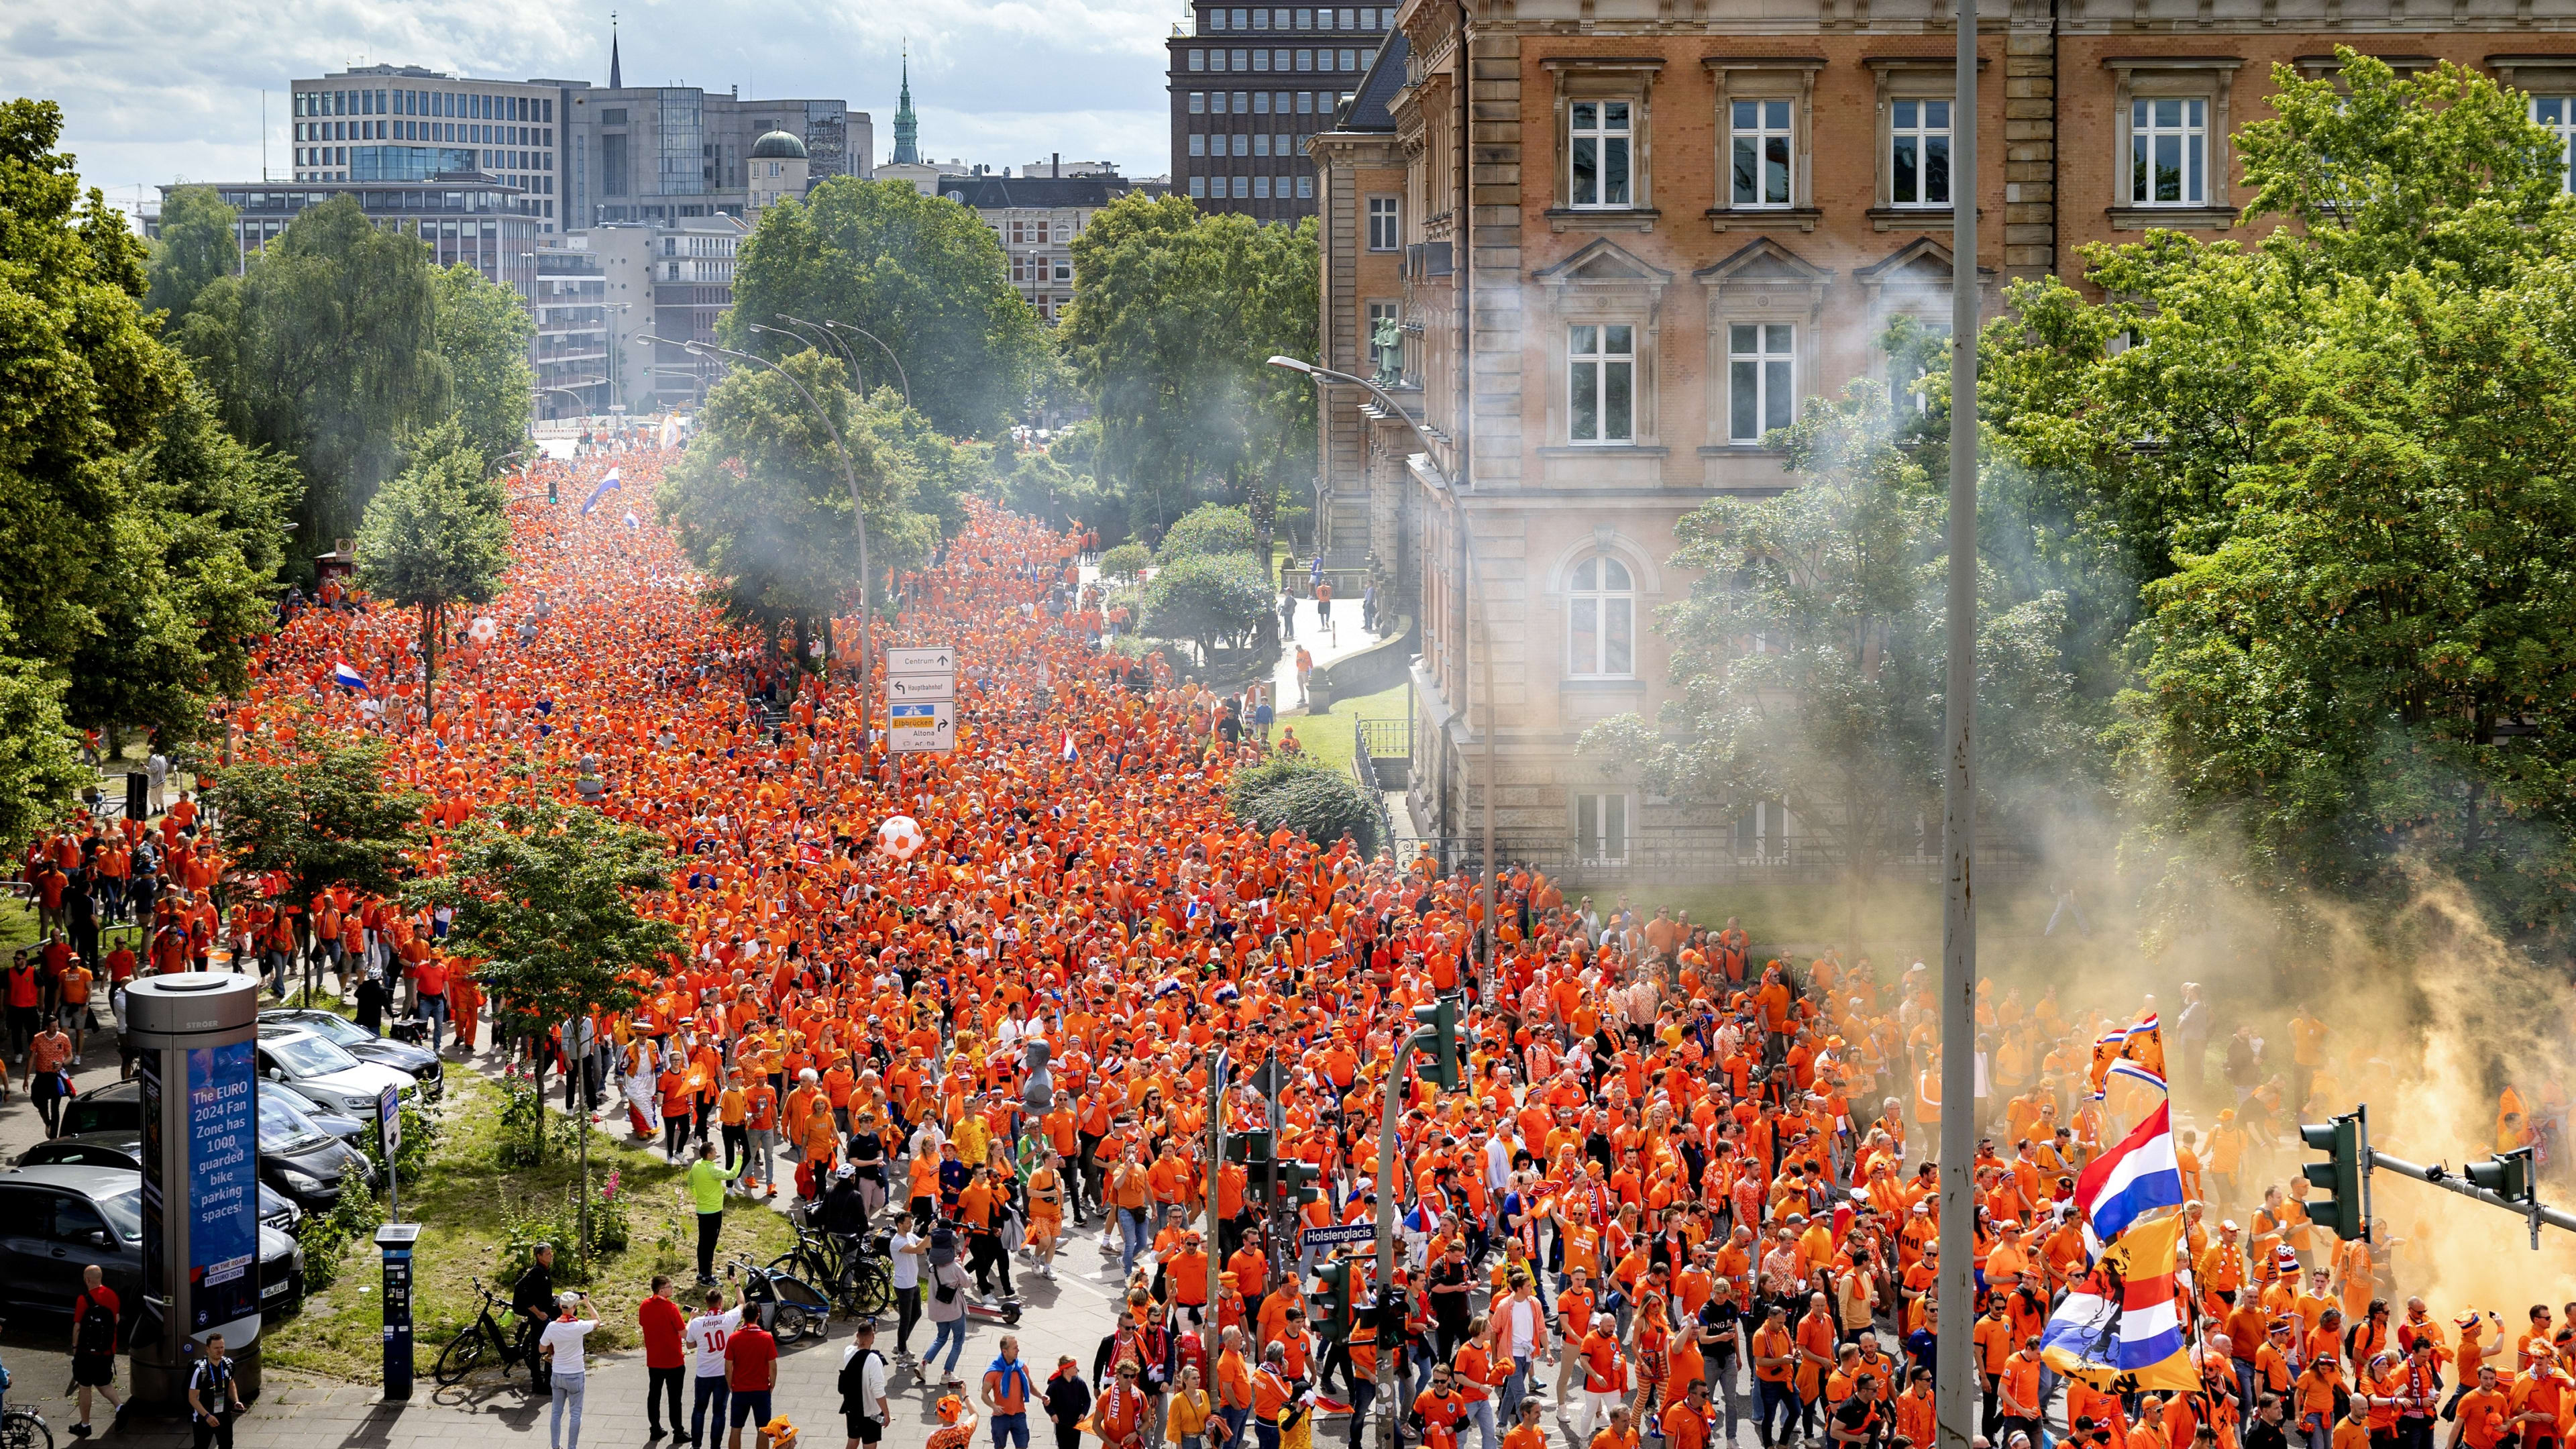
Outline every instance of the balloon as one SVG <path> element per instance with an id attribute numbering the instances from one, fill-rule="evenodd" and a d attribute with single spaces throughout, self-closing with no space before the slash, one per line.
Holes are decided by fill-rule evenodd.
<path id="1" fill-rule="evenodd" d="M 890 818 L 883 823 L 878 832 L 878 847 L 899 860 L 909 860 L 927 841 L 917 822 L 910 817 L 898 815 Z"/>
<path id="2" fill-rule="evenodd" d="M 482 616 L 474 619 L 469 626 L 468 635 L 477 642 L 489 642 L 497 633 L 497 624 L 490 616 Z"/>

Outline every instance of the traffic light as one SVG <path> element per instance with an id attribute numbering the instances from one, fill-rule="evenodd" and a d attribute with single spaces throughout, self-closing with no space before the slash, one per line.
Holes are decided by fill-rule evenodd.
<path id="1" fill-rule="evenodd" d="M 1271 1159 L 1272 1135 L 1266 1128 L 1228 1134 L 1226 1141 L 1226 1154 L 1232 1160 L 1250 1167 L 1267 1165 Z"/>
<path id="2" fill-rule="evenodd" d="M 1281 1163 L 1279 1170 L 1279 1179 L 1283 1201 L 1292 1199 L 1300 1205 L 1318 1201 L 1322 1196 L 1319 1184 L 1320 1170 L 1315 1166 L 1301 1161 L 1292 1160 Z"/>
<path id="3" fill-rule="evenodd" d="M 1321 1317 L 1324 1334 L 1331 1339 L 1347 1338 L 1352 1326 L 1351 1305 L 1350 1262 L 1338 1258 L 1323 1263 L 1319 1269 L 1320 1288 L 1317 1295 L 1322 1301 Z"/>
<path id="4" fill-rule="evenodd" d="M 2304 1164 L 2302 1174 L 2312 1186 L 2326 1191 L 2328 1197 L 2308 1199 L 2307 1210 L 2311 1220 L 2334 1231 L 2342 1240 L 2364 1239 L 2367 1229 L 2362 1200 L 2362 1176 L 2366 1168 L 2362 1144 L 2362 1120 L 2357 1113 L 2338 1117 L 2325 1124 L 2306 1124 L 2299 1127 L 2301 1138 L 2308 1147 L 2328 1153 L 2329 1161 Z"/>
<path id="5" fill-rule="evenodd" d="M 2525 1147 L 2465 1166 L 2465 1174 L 2472 1184 L 2513 1203 L 2527 1203 L 2533 1200 L 2531 1165 L 2533 1148 Z"/>
<path id="6" fill-rule="evenodd" d="M 1456 997 L 1443 995 L 1430 1004 L 1413 1008 L 1412 1015 L 1420 1026 L 1411 1039 L 1415 1050 L 1428 1059 L 1417 1073 L 1446 1091 L 1458 1090 L 1465 1082 L 1459 1040 L 1459 1004 Z"/>

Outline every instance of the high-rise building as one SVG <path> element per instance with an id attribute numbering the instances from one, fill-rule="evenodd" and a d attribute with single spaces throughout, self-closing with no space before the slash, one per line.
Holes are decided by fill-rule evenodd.
<path id="1" fill-rule="evenodd" d="M 292 179 L 302 183 L 412 183 L 439 177 L 494 177 L 517 193 L 516 205 L 548 232 L 556 221 L 558 136 L 564 81 L 508 82 L 457 77 L 415 66 L 374 65 L 291 82 Z"/>
<path id="2" fill-rule="evenodd" d="M 1206 210 L 1241 213 L 1266 222 L 1315 215 L 1315 167 L 1307 156 L 1307 143 L 1315 134 L 1331 130 L 1336 103 L 1356 88 L 1386 39 L 1396 7 L 1245 7 L 1193 1 L 1191 29 L 1176 26 L 1168 46 L 1173 191 L 1190 196 Z"/>

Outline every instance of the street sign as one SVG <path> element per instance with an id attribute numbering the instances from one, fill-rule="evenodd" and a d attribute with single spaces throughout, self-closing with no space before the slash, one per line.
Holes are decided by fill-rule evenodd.
<path id="1" fill-rule="evenodd" d="M 1305 1247 L 1325 1247 L 1374 1241 L 1377 1232 L 1373 1223 L 1358 1222 L 1319 1227 L 1311 1226 L 1304 1228 L 1301 1241 Z"/>
<path id="2" fill-rule="evenodd" d="M 890 702 L 954 700 L 955 696 L 955 680 L 953 674 L 931 675 L 891 675 L 886 682 L 887 696 Z"/>
<path id="3" fill-rule="evenodd" d="M 382 1150 L 390 1163 L 401 1141 L 401 1133 L 398 1092 L 396 1087 L 388 1085 L 380 1089 L 378 1115 Z"/>
<path id="4" fill-rule="evenodd" d="M 889 704 L 888 713 L 888 740 L 890 749 L 898 753 L 944 752 L 953 748 L 955 741 L 954 704 L 946 701 Z"/>
<path id="5" fill-rule="evenodd" d="M 955 650 L 945 647 L 905 647 L 885 650 L 886 672 L 889 676 L 902 675 L 953 674 L 955 666 Z"/>

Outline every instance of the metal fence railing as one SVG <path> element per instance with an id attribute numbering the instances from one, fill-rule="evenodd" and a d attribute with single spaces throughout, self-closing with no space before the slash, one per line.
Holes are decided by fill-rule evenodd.
<path id="1" fill-rule="evenodd" d="M 1391 848 L 1395 839 L 1391 810 L 1386 803 L 1387 787 L 1382 783 L 1371 741 L 1370 725 L 1393 722 L 1362 719 L 1354 719 L 1353 769 L 1361 785 L 1368 793 L 1376 814 L 1380 848 Z"/>
<path id="2" fill-rule="evenodd" d="M 1322 579 L 1332 585 L 1336 599 L 1347 602 L 1355 612 L 1367 586 L 1370 571 L 1362 568 L 1328 568 L 1321 571 Z M 1301 599 L 1313 597 L 1312 585 L 1315 575 L 1309 565 L 1291 558 L 1282 561 L 1279 573 L 1279 586 L 1282 591 Z"/>

